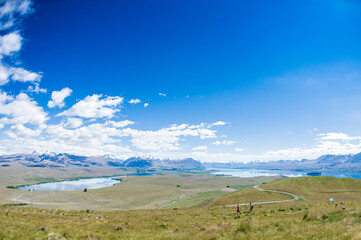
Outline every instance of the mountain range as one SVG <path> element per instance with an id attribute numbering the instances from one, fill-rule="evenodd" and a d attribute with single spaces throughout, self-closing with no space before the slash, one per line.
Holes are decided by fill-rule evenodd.
<path id="1" fill-rule="evenodd" d="M 191 158 L 176 160 L 165 159 L 163 160 L 158 159 L 134 157 L 123 160 L 115 158 L 111 156 L 95 156 L 91 157 L 85 156 L 80 156 L 63 153 L 59 154 L 47 153 L 40 154 L 36 152 L 31 154 L 17 154 L 0 156 L 0 167 L 20 166 L 31 167 L 68 167 L 73 166 L 84 167 L 99 166 L 122 167 L 151 168 L 158 168 L 180 170 L 201 170 L 206 168 L 199 162 Z"/>
<path id="2" fill-rule="evenodd" d="M 338 155 L 324 155 L 316 159 L 310 160 L 306 159 L 300 160 L 283 160 L 263 162 L 258 161 L 248 162 L 249 163 L 231 162 L 225 163 L 213 162 L 203 163 L 204 166 L 208 168 L 239 168 L 252 169 L 275 170 L 310 170 L 314 171 L 321 170 L 342 170 L 357 171 L 361 171 L 361 153 L 356 154 Z"/>
<path id="3" fill-rule="evenodd" d="M 125 160 L 115 158 L 114 156 L 81 156 L 64 153 L 59 154 L 49 153 L 34 153 L 28 154 L 17 154 L 0 156 L 0 167 L 18 166 L 33 167 L 67 167 L 71 166 L 86 167 L 96 166 L 140 168 L 156 168 L 176 170 L 202 170 L 208 168 L 236 168 L 273 170 L 309 170 L 313 171 L 322 170 L 344 170 L 361 171 L 361 153 L 356 154 L 338 155 L 324 155 L 316 159 L 310 160 L 305 159 L 301 160 L 283 160 L 263 162 L 259 161 L 255 161 L 246 163 L 238 162 L 229 162 L 225 163 L 217 162 L 200 162 L 190 158 L 176 160 L 147 158 L 137 157 L 132 157 Z"/>

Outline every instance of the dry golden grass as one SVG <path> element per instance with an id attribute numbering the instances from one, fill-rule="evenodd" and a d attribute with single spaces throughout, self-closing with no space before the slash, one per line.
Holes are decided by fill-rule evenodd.
<path id="1" fill-rule="evenodd" d="M 352 203 L 344 203 L 337 206 L 331 206 L 324 203 L 298 202 L 256 206 L 253 213 L 244 213 L 237 215 L 234 208 L 220 207 L 167 209 L 161 210 L 96 211 L 77 211 L 47 210 L 25 207 L 0 207 L 0 239 L 357 239 L 360 231 L 361 213 L 360 205 Z M 241 212 L 248 212 L 248 207 L 242 207 Z"/>
<path id="2" fill-rule="evenodd" d="M 263 188 L 287 191 L 301 195 L 303 199 L 291 202 L 263 205 L 256 205 L 252 213 L 248 212 L 248 206 L 241 207 L 242 214 L 237 215 L 235 207 L 208 207 L 174 208 L 154 210 L 94 211 L 90 208 L 86 211 L 47 210 L 28 206 L 0 206 L 0 239 L 342 239 L 360 239 L 361 225 L 361 203 L 360 180 L 312 177 L 304 178 L 286 179 L 262 185 Z M 243 198 L 256 201 L 274 200 L 287 197 L 281 194 L 277 194 L 261 192 L 251 188 L 247 188 L 216 199 L 222 206 L 225 202 L 234 204 L 233 200 L 242 201 Z M 162 175 L 162 184 L 152 178 L 146 178 L 150 185 L 169 187 L 176 183 Z M 206 179 L 199 177 L 198 184 L 203 187 L 215 184 L 218 178 L 207 183 Z M 191 184 L 195 181 L 187 178 L 182 186 L 188 191 L 192 190 Z M 331 205 L 327 203 L 327 195 L 335 193 L 335 204 Z M 144 183 L 140 178 L 136 178 L 140 185 Z M 199 198 L 205 197 L 201 194 Z"/>
<path id="3" fill-rule="evenodd" d="M 76 210 L 92 209 L 101 210 L 147 209 L 174 207 L 188 207 L 202 203 L 206 199 L 224 195 L 225 193 L 219 190 L 229 185 L 249 185 L 267 181 L 272 181 L 278 178 L 251 178 L 245 179 L 233 177 L 222 177 L 209 174 L 205 172 L 173 172 L 165 171 L 159 172 L 165 175 L 147 176 L 134 176 L 124 178 L 124 181 L 111 187 L 94 190 L 89 190 L 86 194 L 82 191 L 36 191 L 32 192 L 16 189 L 6 189 L 7 185 L 31 184 L 49 178 L 57 180 L 81 176 L 82 174 L 84 177 L 120 174 L 125 173 L 115 168 L 78 168 L 60 169 L 8 168 L 8 172 L 0 168 L 0 204 L 11 203 L 11 199 L 21 195 L 17 200 L 21 202 L 29 203 L 34 203 L 37 207 L 51 209 Z"/>

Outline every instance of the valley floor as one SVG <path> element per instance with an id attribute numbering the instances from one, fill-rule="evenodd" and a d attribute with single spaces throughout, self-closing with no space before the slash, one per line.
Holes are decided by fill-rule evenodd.
<path id="1" fill-rule="evenodd" d="M 108 175 L 125 175 L 124 170 L 120 170 L 116 168 L 95 168 L 91 169 L 85 168 L 48 169 L 48 173 L 42 168 L 36 169 L 32 168 L 12 169 L 7 168 L 6 171 L 0 168 L 0 204 L 13 203 L 26 203 L 41 208 L 71 210 L 83 210 L 87 209 L 102 210 L 154 209 L 180 207 L 190 207 L 196 205 L 201 204 L 208 199 L 222 196 L 228 193 L 225 189 L 239 188 L 256 185 L 260 183 L 273 181 L 281 177 L 272 177 L 244 178 L 216 176 L 204 171 L 187 171 L 183 172 L 177 171 L 158 171 L 160 175 L 146 176 L 131 176 L 122 178 L 123 181 L 113 186 L 100 189 L 89 190 L 85 193 L 81 191 L 31 191 L 16 189 L 10 189 L 5 187 L 11 185 L 32 184 L 44 181 L 55 180 L 69 179 L 82 176 L 87 177 L 92 177 Z M 273 197 L 278 200 L 288 199 L 286 196 L 275 194 L 265 194 L 268 198 Z"/>
<path id="2" fill-rule="evenodd" d="M 31 192 L 6 188 L 9 184 L 32 184 L 48 178 L 70 178 L 72 173 L 93 175 L 118 174 L 117 169 L 95 169 L 81 172 L 67 169 L 62 175 L 60 170 L 39 173 L 32 169 L 33 172 L 18 172 L 18 174 L 2 172 L 0 186 L 0 200 L 2 204 L 0 208 L 0 239 L 163 239 L 361 239 L 361 180 L 344 178 L 322 177 L 278 178 L 256 178 L 246 179 L 215 176 L 205 172 L 165 172 L 161 175 L 151 176 L 133 176 L 112 187 L 85 192 L 79 191 L 63 191 L 55 192 L 39 191 Z M 253 211 L 249 213 L 249 206 L 241 206 L 241 213 L 236 215 L 236 203 L 267 202 L 291 200 L 295 197 L 275 192 L 261 191 L 252 186 L 259 184 L 262 189 L 275 190 L 292 193 L 300 197 L 297 201 L 280 202 L 271 204 L 255 205 Z M 330 197 L 336 201 L 333 205 L 327 202 Z M 236 191 L 224 191 L 224 189 L 240 189 Z M 28 201 L 29 205 L 23 205 L 22 202 Z"/>

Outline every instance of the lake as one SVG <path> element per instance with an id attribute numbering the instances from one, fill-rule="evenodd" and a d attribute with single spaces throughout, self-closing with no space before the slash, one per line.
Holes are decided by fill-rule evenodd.
<path id="1" fill-rule="evenodd" d="M 298 177 L 307 176 L 307 172 L 308 173 L 313 171 L 306 171 L 284 170 L 270 170 L 248 169 L 229 169 L 211 168 L 206 169 L 212 171 L 212 174 L 219 175 L 233 176 L 235 177 L 248 178 L 262 176 L 275 176 L 279 175 L 289 177 Z M 339 178 L 354 178 L 361 179 L 361 172 L 343 171 L 321 171 L 321 176 L 331 176 Z"/>
<path id="2" fill-rule="evenodd" d="M 47 183 L 37 184 L 27 186 L 19 187 L 19 189 L 26 190 L 32 190 L 53 191 L 63 191 L 80 190 L 84 190 L 85 188 L 90 189 L 99 189 L 101 188 L 113 186 L 115 184 L 121 182 L 118 180 L 116 180 L 110 177 L 108 178 L 91 178 L 75 180 L 71 181 L 51 182 Z"/>

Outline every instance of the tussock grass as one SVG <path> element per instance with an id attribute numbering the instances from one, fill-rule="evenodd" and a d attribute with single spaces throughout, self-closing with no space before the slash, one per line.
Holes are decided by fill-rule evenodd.
<path id="1" fill-rule="evenodd" d="M 280 190 L 294 193 L 301 196 L 305 200 L 265 205 L 256 205 L 252 213 L 248 213 L 249 206 L 241 206 L 241 214 L 236 214 L 236 207 L 221 207 L 216 205 L 234 204 L 238 201 L 250 202 L 259 201 L 272 201 L 287 197 L 282 194 L 262 192 L 252 188 L 246 188 L 215 199 L 212 206 L 183 208 L 173 206 L 168 209 L 161 209 L 110 211 L 99 211 L 88 206 L 82 211 L 73 211 L 54 209 L 42 209 L 31 206 L 0 206 L 0 239 L 221 239 L 342 239 L 361 239 L 361 190 L 360 180 L 352 179 L 341 179 L 318 177 L 286 179 L 262 185 L 261 188 Z M 171 186 L 175 189 L 184 189 L 191 193 L 194 179 L 185 177 L 181 188 L 176 187 L 177 183 L 170 178 L 163 176 L 159 178 L 135 178 L 134 182 L 139 181 L 139 185 L 132 186 L 141 186 L 145 179 L 150 181 L 147 186 L 155 185 L 158 189 L 160 179 L 165 188 Z M 199 185 L 215 184 L 217 178 L 212 179 L 207 176 L 201 176 L 195 179 Z M 207 196 L 219 193 L 210 191 L 194 195 L 200 200 Z M 328 197 L 333 197 L 336 202 L 332 205 L 327 202 Z M 115 188 L 106 192 L 117 192 Z M 191 202 L 191 197 L 186 200 Z"/>
<path id="2" fill-rule="evenodd" d="M 0 239 L 352 239 L 356 239 L 361 229 L 360 222 L 361 206 L 350 201 L 337 206 L 324 203 L 304 202 L 291 202 L 289 203 L 256 206 L 253 213 L 244 213 L 237 215 L 235 208 L 223 207 L 205 207 L 153 210 L 99 211 L 78 211 L 48 210 L 29 207 L 16 207 L 4 206 L 0 207 Z M 241 212 L 247 211 L 248 207 L 242 207 Z"/>

